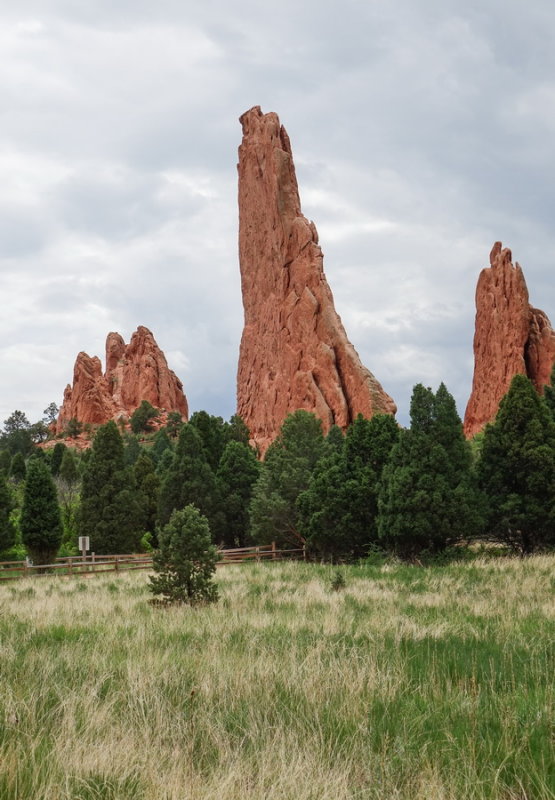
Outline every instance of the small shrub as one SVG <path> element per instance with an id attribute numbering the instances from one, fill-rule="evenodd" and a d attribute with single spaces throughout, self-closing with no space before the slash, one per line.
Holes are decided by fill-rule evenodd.
<path id="1" fill-rule="evenodd" d="M 185 508 L 173 512 L 168 523 L 163 527 L 159 535 L 159 548 L 153 555 L 153 567 L 157 575 L 150 577 L 150 590 L 155 594 L 160 594 L 167 602 L 180 602 L 192 605 L 217 601 L 218 597 L 217 586 L 211 581 L 220 556 L 215 546 L 212 545 L 208 521 L 192 504 Z"/>
<path id="2" fill-rule="evenodd" d="M 336 570 L 334 574 L 331 579 L 331 589 L 336 592 L 343 590 L 346 586 L 346 582 L 345 577 L 342 571 Z"/>

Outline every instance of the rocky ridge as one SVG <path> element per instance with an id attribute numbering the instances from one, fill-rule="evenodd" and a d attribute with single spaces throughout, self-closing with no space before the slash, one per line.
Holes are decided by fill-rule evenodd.
<path id="1" fill-rule="evenodd" d="M 127 420 L 144 399 L 164 412 L 178 411 L 186 421 L 188 414 L 188 407 L 182 384 L 173 371 L 169 369 L 166 359 L 149 329 L 140 325 L 127 346 L 120 334 L 112 332 L 108 334 L 106 342 L 106 370 L 103 374 L 99 357 L 91 357 L 83 352 L 79 353 L 74 366 L 73 383 L 67 386 L 64 393 L 64 399 L 56 424 L 56 433 L 63 432 L 69 420 L 74 419 L 83 424 L 99 425 L 111 420 Z"/>
<path id="2" fill-rule="evenodd" d="M 490 266 L 481 270 L 476 291 L 476 316 L 474 342 L 474 356 L 475 362 L 472 391 L 467 405 L 464 422 L 465 434 L 470 438 L 495 418 L 500 401 L 508 389 L 512 379 L 517 374 L 526 374 L 540 393 L 549 382 L 552 367 L 555 360 L 555 333 L 546 314 L 530 305 L 528 291 L 522 270 L 517 261 L 513 266 L 511 249 L 502 247 L 502 242 L 496 242 L 490 254 Z"/>
<path id="3" fill-rule="evenodd" d="M 373 375 L 361 362 L 344 329 L 323 270 L 323 258 L 315 225 L 303 217 L 289 138 L 276 113 L 263 114 L 257 105 L 241 116 L 243 137 L 239 152 L 239 251 L 245 324 L 241 341 L 237 385 L 237 412 L 250 428 L 252 438 L 262 453 L 276 436 L 286 415 L 300 408 L 313 412 L 322 420 L 325 432 L 335 423 L 344 430 L 359 413 L 369 418 L 377 412 L 395 414 L 396 405 Z"/>

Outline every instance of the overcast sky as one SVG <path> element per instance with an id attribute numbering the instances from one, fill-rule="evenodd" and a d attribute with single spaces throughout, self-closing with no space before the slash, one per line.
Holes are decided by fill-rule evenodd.
<path id="1" fill-rule="evenodd" d="M 147 0 L 21 0 L 0 10 L 0 299 L 0 422 L 18 407 L 34 422 L 52 400 L 60 405 L 79 350 L 103 358 L 106 334 L 118 330 L 127 340 L 139 324 L 149 327 L 184 385 L 190 407 L 229 417 L 235 410 L 235 374 L 243 319 L 237 253 L 237 148 L 242 136 L 238 116 L 253 105 L 278 113 L 291 138 L 304 214 L 316 223 L 324 253 L 324 267 L 346 330 L 364 362 L 398 403 L 400 421 L 405 424 L 412 385 L 447 383 L 463 415 L 471 384 L 475 284 L 494 241 L 500 238 L 524 268 L 532 303 L 555 317 L 555 225 L 555 6 L 551 0 L 284 0 L 273 4 L 252 0 Z"/>

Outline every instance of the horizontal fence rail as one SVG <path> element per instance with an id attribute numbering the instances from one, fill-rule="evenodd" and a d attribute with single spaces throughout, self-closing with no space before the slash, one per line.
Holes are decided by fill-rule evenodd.
<path id="1" fill-rule="evenodd" d="M 76 575 L 88 576 L 105 572 L 127 571 L 152 568 L 153 560 L 151 554 L 135 554 L 97 555 L 93 553 L 84 557 L 82 555 L 58 558 L 52 564 L 34 565 L 27 561 L 0 561 L 0 581 L 16 580 L 25 577 L 67 576 Z M 218 566 L 252 561 L 257 562 L 271 560 L 302 559 L 306 558 L 305 548 L 277 549 L 274 543 L 270 545 L 219 550 L 221 557 Z"/>

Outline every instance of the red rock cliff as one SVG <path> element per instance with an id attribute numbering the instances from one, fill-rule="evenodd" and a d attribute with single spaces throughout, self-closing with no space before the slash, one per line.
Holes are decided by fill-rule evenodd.
<path id="1" fill-rule="evenodd" d="M 549 383 L 551 370 L 555 359 L 555 334 L 547 317 L 543 312 L 530 306 L 527 287 L 521 267 L 517 262 L 513 266 L 511 250 L 496 242 L 490 254 L 490 267 L 482 270 L 479 277 L 476 293 L 476 317 L 474 343 L 475 365 L 472 390 L 465 413 L 464 428 L 466 436 L 472 436 L 484 428 L 486 423 L 495 418 L 500 401 L 508 389 L 512 379 L 517 374 L 526 374 L 539 392 L 543 392 L 543 387 Z"/>
<path id="2" fill-rule="evenodd" d="M 302 215 L 289 137 L 275 113 L 263 114 L 258 106 L 241 116 L 243 137 L 239 152 L 239 251 L 245 323 L 241 342 L 238 372 L 238 411 L 250 429 L 252 437 L 263 453 L 275 437 L 287 413 L 300 409 L 312 411 L 321 418 L 326 432 L 334 422 L 344 430 L 359 412 L 368 417 L 378 412 L 395 414 L 396 406 L 373 375 L 363 365 L 346 335 L 323 271 L 323 258 L 315 226 Z"/>
<path id="3" fill-rule="evenodd" d="M 164 355 L 158 346 L 151 332 L 141 325 L 133 335 L 128 346 L 118 333 L 109 333 L 106 342 L 106 373 L 102 374 L 101 362 L 96 356 L 92 358 L 83 352 L 78 355 L 74 369 L 73 385 L 66 388 L 56 427 L 57 432 L 62 432 L 69 419 L 76 418 L 80 423 L 102 424 L 111 419 L 128 418 L 144 399 L 150 402 L 153 406 L 166 412 L 178 411 L 185 420 L 188 416 L 188 408 L 181 381 L 169 368 Z"/>

